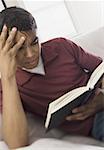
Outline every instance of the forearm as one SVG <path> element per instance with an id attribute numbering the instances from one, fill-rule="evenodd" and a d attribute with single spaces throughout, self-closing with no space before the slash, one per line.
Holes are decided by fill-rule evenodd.
<path id="1" fill-rule="evenodd" d="M 100 88 L 104 89 L 104 77 L 103 75 L 102 83 L 102 87 Z"/>
<path id="2" fill-rule="evenodd" d="M 2 83 L 3 97 L 3 124 L 2 128 L 3 132 L 3 137 L 6 143 L 8 144 L 9 148 L 16 148 L 24 146 L 28 144 L 28 129 L 26 117 L 23 109 L 21 101 L 18 90 L 15 77 L 10 78 L 12 79 L 1 79 Z"/>
<path id="3" fill-rule="evenodd" d="M 104 77 L 103 75 L 102 83 L 99 95 L 101 95 L 99 97 L 99 101 L 101 101 L 101 107 L 103 111 L 104 109 Z"/>

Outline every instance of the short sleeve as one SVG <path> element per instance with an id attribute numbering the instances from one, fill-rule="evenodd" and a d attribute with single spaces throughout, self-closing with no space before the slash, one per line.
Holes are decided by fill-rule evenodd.
<path id="1" fill-rule="evenodd" d="M 64 46 L 68 51 L 68 52 L 72 54 L 75 59 L 76 63 L 82 68 L 88 70 L 89 72 L 93 72 L 96 67 L 102 62 L 102 58 L 101 58 L 98 56 L 94 55 L 90 53 L 89 53 L 73 42 L 67 39 L 64 39 L 63 37 L 63 42 Z"/>

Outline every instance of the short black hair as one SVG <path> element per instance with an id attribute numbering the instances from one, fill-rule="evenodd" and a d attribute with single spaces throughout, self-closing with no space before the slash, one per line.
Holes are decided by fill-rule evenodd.
<path id="1" fill-rule="evenodd" d="M 5 23 L 7 27 L 10 31 L 14 26 L 15 28 L 16 26 L 17 30 L 21 31 L 25 31 L 32 30 L 32 28 L 36 28 L 35 29 L 37 28 L 36 22 L 34 18 L 31 13 L 30 13 L 24 9 L 19 7 L 9 7 L 5 9 L 0 12 L 0 32 L 1 32 L 4 25 Z"/>

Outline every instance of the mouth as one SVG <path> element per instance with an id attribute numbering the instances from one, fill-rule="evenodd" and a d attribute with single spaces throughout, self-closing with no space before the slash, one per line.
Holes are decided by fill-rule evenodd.
<path id="1" fill-rule="evenodd" d="M 27 59 L 25 63 L 26 64 L 33 64 L 37 62 L 38 58 L 39 57 L 35 58 L 34 57 L 30 59 Z"/>
<path id="2" fill-rule="evenodd" d="M 36 58 L 32 58 L 25 61 L 24 66 L 25 68 L 30 69 L 31 69 L 37 66 L 38 62 L 38 57 Z"/>
<path id="3" fill-rule="evenodd" d="M 36 63 L 36 60 L 32 60 L 34 61 L 29 61 L 24 64 L 31 64 L 29 65 L 34 64 Z"/>

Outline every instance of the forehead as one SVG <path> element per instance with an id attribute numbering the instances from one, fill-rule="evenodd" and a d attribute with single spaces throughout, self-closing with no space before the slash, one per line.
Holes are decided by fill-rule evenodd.
<path id="1" fill-rule="evenodd" d="M 27 43 L 31 43 L 34 39 L 36 36 L 36 30 L 30 30 L 28 31 L 17 31 L 17 33 L 15 39 L 16 42 L 19 41 L 22 36 L 25 37 L 25 41 L 24 44 Z"/>

